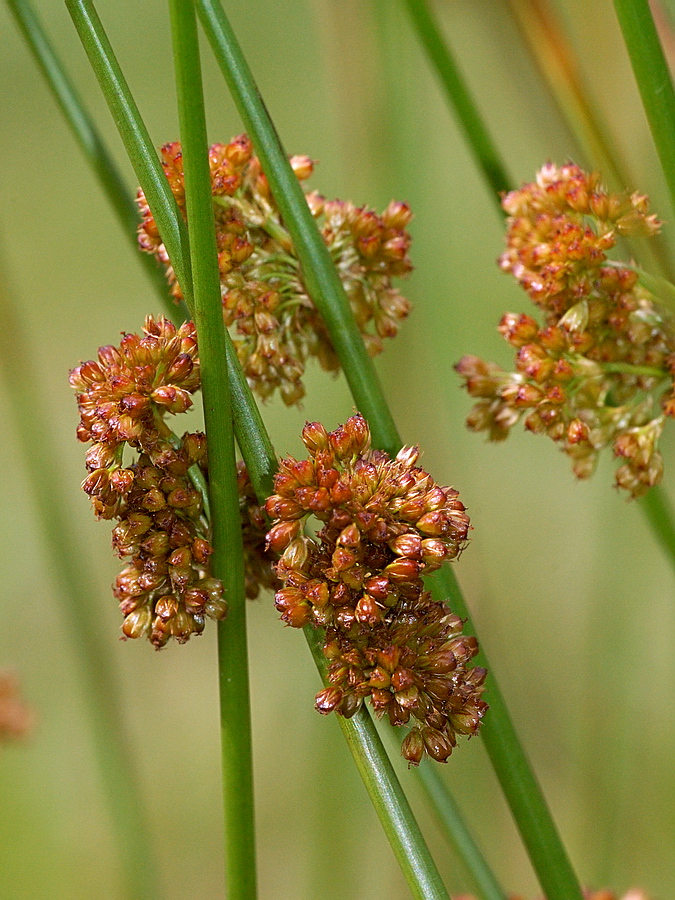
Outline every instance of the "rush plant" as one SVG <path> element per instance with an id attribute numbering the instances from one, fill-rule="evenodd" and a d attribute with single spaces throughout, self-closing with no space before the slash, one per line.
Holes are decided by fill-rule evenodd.
<path id="1" fill-rule="evenodd" d="M 646 815 L 665 769 L 645 789 L 656 732 L 645 726 L 667 692 L 666 635 L 672 637 L 672 584 L 662 610 L 639 619 L 595 598 L 579 567 L 593 568 L 578 539 L 579 519 L 607 503 L 589 482 L 583 499 L 546 447 L 479 447 L 463 425 L 501 441 L 520 420 L 529 432 L 548 435 L 570 457 L 576 478 L 589 480 L 605 453 L 619 458 L 614 482 L 627 498 L 611 515 L 636 525 L 675 567 L 675 518 L 667 498 L 675 365 L 675 293 L 669 199 L 675 204 L 675 92 L 647 0 L 619 0 L 603 14 L 621 27 L 616 66 L 630 59 L 663 176 L 625 162 L 610 133 L 616 97 L 599 111 L 585 77 L 587 31 L 574 19 L 575 5 L 510 0 L 489 13 L 486 28 L 529 52 L 527 75 L 499 44 L 493 59 L 529 85 L 518 102 L 543 98 L 561 136 L 539 135 L 541 158 L 533 160 L 493 100 L 484 115 L 468 84 L 484 62 L 466 51 L 462 66 L 452 56 L 454 14 L 421 0 L 350 5 L 353 35 L 331 4 L 314 4 L 326 62 L 346 100 L 350 67 L 360 89 L 351 114 L 379 113 L 379 167 L 363 197 L 358 177 L 348 178 L 351 199 L 331 199 L 310 145 L 288 154 L 284 113 L 272 121 L 237 33 L 252 41 L 269 26 L 246 7 L 213 0 L 171 0 L 146 15 L 144 29 L 161 22 L 174 73 L 154 94 L 158 106 L 175 93 L 174 133 L 153 135 L 119 45 L 122 9 L 98 10 L 92 0 L 66 0 L 66 8 L 108 110 L 81 99 L 30 1 L 6 1 L 146 275 L 133 297 L 107 304 L 105 317 L 123 337 L 100 337 L 100 303 L 90 297 L 83 329 L 68 325 L 69 372 L 78 407 L 77 438 L 86 445 L 84 488 L 97 519 L 113 522 L 112 546 L 123 567 L 113 576 L 122 645 L 114 653 L 102 578 L 85 572 L 87 552 L 70 519 L 46 399 L 12 291 L 3 286 L 0 354 L 19 439 L 69 627 L 110 822 L 109 872 L 95 870 L 67 896 L 169 897 L 222 895 L 235 900 L 263 897 L 398 897 L 507 899 L 513 889 L 550 900 L 645 900 L 674 890 L 663 831 L 675 808 L 672 775 L 652 833 L 626 858 L 632 835 L 616 823 Z M 503 314 L 498 331 L 515 351 L 515 362 L 489 363 L 491 317 L 469 297 L 492 280 L 491 256 L 537 307 Z M 429 228 L 429 200 L 415 213 L 418 183 L 447 194 L 440 174 L 461 154 L 481 199 L 459 250 L 434 240 L 462 211 L 461 183 L 441 201 Z M 390 872 L 369 813 L 343 797 L 343 745 L 327 745 L 332 719 L 337 721 L 401 873 Z M 37 740 L 33 715 L 9 674 L 0 705 L 0 741 Z M 428 135 L 406 92 L 419 78 L 419 99 L 431 103 L 440 84 L 464 141 L 447 136 L 443 110 L 433 107 Z M 266 11 L 281 27 L 266 81 L 293 56 L 287 39 L 300 3 Z M 643 549 L 603 557 L 604 536 L 594 557 L 630 585 Z M 13 893 L 62 895 L 67 876 L 27 874 Z M 209 694 L 211 755 L 186 720 Z M 348 168 L 368 165 L 347 122 L 341 151 Z M 146 95 L 154 75 L 139 33 L 131 44 Z M 302 851 L 293 818 L 313 818 L 315 853 Z M 156 798 L 172 797 L 171 816 L 181 839 L 167 839 Z M 199 690 L 186 691 L 178 673 L 185 655 L 199 670 Z M 527 532 L 511 570 L 503 552 L 520 526 Z M 167 725 L 153 754 L 142 748 L 158 717 Z M 131 727 L 117 665 L 138 703 Z M 303 629 L 307 647 L 283 663 L 295 629 Z M 192 823 L 208 821 L 213 835 L 181 829 L 182 807 Z M 83 241 L 97 228 L 95 214 L 80 206 Z M 662 642 L 664 662 L 644 662 L 650 643 Z M 120 143 L 135 187 L 113 161 Z M 666 716 L 657 735 L 666 747 L 675 740 Z M 661 31 L 673 35 L 668 9 L 658 7 Z M 609 688 L 620 671 L 625 709 Z M 317 685 L 296 675 L 312 659 Z M 621 760 L 597 787 L 605 758 Z M 561 512 L 577 503 L 560 540 Z M 228 99 L 206 104 L 205 85 Z M 269 736 L 271 752 L 257 750 L 257 734 Z M 40 721 L 44 701 L 26 690 Z M 461 380 L 476 405 L 462 408 Z M 420 288 L 411 277 L 418 244 Z M 628 757 L 628 738 L 647 749 Z M 501 152 L 525 182 L 513 182 Z M 602 744 L 600 756 L 585 750 L 589 740 Z M 333 402 L 330 374 L 344 393 Z M 436 81 L 422 73 L 423 52 Z M 192 881 L 177 870 L 200 868 Z"/>

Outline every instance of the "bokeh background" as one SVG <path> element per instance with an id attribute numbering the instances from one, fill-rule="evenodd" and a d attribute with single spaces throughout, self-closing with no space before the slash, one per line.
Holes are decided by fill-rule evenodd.
<path id="1" fill-rule="evenodd" d="M 393 0 L 230 0 L 225 4 L 289 153 L 307 153 L 319 162 L 311 185 L 325 194 L 383 208 L 393 196 L 412 203 L 415 272 L 405 287 L 415 312 L 377 363 L 404 441 L 422 445 L 425 465 L 439 481 L 458 487 L 473 519 L 472 543 L 456 566 L 482 638 L 583 883 L 623 890 L 638 884 L 659 900 L 675 896 L 675 598 L 673 573 L 650 533 L 638 503 L 628 503 L 612 489 L 612 460 L 603 460 L 592 482 L 575 483 L 566 460 L 549 441 L 516 431 L 506 444 L 490 445 L 463 429 L 469 403 L 452 366 L 467 351 L 506 363 L 510 352 L 495 330 L 503 310 L 527 310 L 527 299 L 495 265 L 504 227 L 399 4 Z M 161 309 L 3 4 L 0 8 L 1 198 L 0 255 L 25 337 L 26 366 L 0 389 L 0 668 L 15 669 L 39 722 L 29 739 L 0 749 L 0 896 L 9 900 L 121 899 L 118 864 L 93 747 L 80 662 L 39 524 L 38 505 L 10 410 L 10 394 L 28 373 L 39 380 L 53 446 L 48 479 L 69 486 L 68 521 L 78 539 L 101 629 L 116 664 L 120 695 L 160 862 L 158 877 L 165 900 L 224 897 L 214 627 L 199 640 L 154 653 L 147 643 L 119 641 L 119 615 L 109 587 L 116 571 L 108 523 L 95 523 L 80 488 L 84 450 L 75 440 L 76 408 L 66 377 L 69 369 Z M 396 900 L 409 895 L 333 718 L 312 711 L 318 678 L 301 634 L 281 626 L 269 596 L 249 605 L 249 621 L 261 899 L 276 900 Z M 585 160 L 541 81 L 504 0 L 436 1 L 444 29 L 516 184 L 530 180 L 543 161 Z M 649 193 L 672 246 L 674 220 L 609 0 L 566 0 L 560 8 L 590 89 L 629 168 L 632 188 Z M 156 145 L 178 138 L 167 11 L 161 0 L 103 0 L 97 5 Z M 462 743 L 442 772 L 505 886 L 532 898 L 538 890 L 479 738 Z M 277 400 L 263 410 L 278 452 L 300 453 L 299 431 L 306 418 L 334 427 L 354 410 L 344 382 L 312 368 L 304 408 L 288 410 Z M 40 14 L 130 183 L 135 181 L 61 0 L 41 0 Z M 423 805 L 413 774 L 397 766 L 449 889 L 458 894 L 471 886 Z M 211 141 L 227 140 L 242 127 L 205 44 L 204 60 Z M 665 431 L 666 489 L 673 491 L 675 445 Z"/>

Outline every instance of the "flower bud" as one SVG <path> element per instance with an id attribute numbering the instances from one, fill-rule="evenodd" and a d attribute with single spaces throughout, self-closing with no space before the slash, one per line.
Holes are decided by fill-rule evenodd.
<path id="1" fill-rule="evenodd" d="M 301 181 L 305 180 L 311 176 L 314 168 L 314 164 L 310 157 L 305 155 L 303 156 L 293 156 L 290 160 L 290 164 L 296 177 Z"/>
<path id="2" fill-rule="evenodd" d="M 289 543 L 301 533 L 302 524 L 300 520 L 295 520 L 288 522 L 281 522 L 271 528 L 267 535 L 266 542 L 266 547 L 276 553 L 280 553 L 287 547 Z"/>
<path id="3" fill-rule="evenodd" d="M 358 602 L 355 608 L 355 619 L 362 625 L 371 627 L 382 621 L 384 617 L 383 611 L 373 599 L 368 594 L 364 594 Z"/>
<path id="4" fill-rule="evenodd" d="M 151 629 L 152 613 L 149 606 L 145 605 L 137 608 L 130 612 L 125 618 L 122 625 L 122 631 L 126 637 L 134 639 L 148 635 Z"/>
<path id="5" fill-rule="evenodd" d="M 423 740 L 426 751 L 432 758 L 439 762 L 446 762 L 452 752 L 453 744 L 445 734 L 433 729 L 426 728 L 422 730 Z"/>
<path id="6" fill-rule="evenodd" d="M 425 742 L 419 729 L 414 727 L 404 739 L 402 743 L 401 750 L 402 755 L 411 765 L 416 766 L 420 763 L 425 751 Z"/>
<path id="7" fill-rule="evenodd" d="M 328 714 L 336 709 L 342 701 L 343 697 L 343 692 L 335 687 L 329 686 L 321 691 L 316 695 L 315 706 L 318 712 L 324 715 Z"/>

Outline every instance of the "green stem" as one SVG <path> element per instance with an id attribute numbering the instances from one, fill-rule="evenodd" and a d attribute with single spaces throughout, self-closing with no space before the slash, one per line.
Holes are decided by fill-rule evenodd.
<path id="1" fill-rule="evenodd" d="M 663 379 L 669 376 L 669 372 L 663 369 L 659 369 L 654 367 L 634 365 L 629 363 L 615 362 L 617 363 L 598 363 L 603 372 L 625 374 L 639 376 L 641 375 Z"/>
<path id="2" fill-rule="evenodd" d="M 453 797 L 438 771 L 436 764 L 424 759 L 416 772 L 430 803 L 443 827 L 448 839 L 474 880 L 475 887 L 481 900 L 507 900 L 506 896 L 470 832 Z"/>
<path id="3" fill-rule="evenodd" d="M 401 443 L 395 424 L 351 313 L 347 299 L 334 266 L 320 236 L 243 55 L 221 6 L 214 0 L 195 0 L 205 30 L 259 156 L 285 224 L 292 236 L 309 292 L 328 328 L 357 406 L 369 422 L 376 445 L 394 455 L 400 449 Z M 581 900 L 581 891 L 538 784 L 516 735 L 502 696 L 491 673 L 491 710 L 483 726 L 485 744 L 541 882 L 549 900 Z M 443 600 L 455 597 L 458 602 L 448 604 L 466 619 L 466 605 L 452 571 L 446 566 L 441 577 L 445 586 Z"/>
<path id="4" fill-rule="evenodd" d="M 138 209 L 92 119 L 76 91 L 61 61 L 55 52 L 28 0 L 6 0 L 50 89 L 87 161 L 91 167 L 115 213 L 124 232 L 137 252 L 138 249 L 136 232 L 139 221 Z M 150 255 L 136 252 L 138 258 L 173 319 L 179 318 L 179 312 L 175 303 L 169 299 L 166 280 L 158 264 Z"/>
<path id="5" fill-rule="evenodd" d="M 647 0 L 614 0 L 614 4 L 637 84 L 670 195 L 672 205 L 675 210 L 675 92 L 669 69 L 658 36 Z"/>
<path id="6" fill-rule="evenodd" d="M 665 553 L 671 566 L 675 569 L 675 511 L 667 495 L 661 486 L 657 486 L 650 489 L 638 502 L 642 509 L 657 541 Z"/>
<path id="7" fill-rule="evenodd" d="M 196 18 L 192 0 L 169 0 L 183 161 L 193 283 L 194 317 L 198 338 L 205 426 L 209 447 L 209 483 L 214 573 L 223 583 L 229 609 L 227 620 L 218 625 L 218 640 L 222 760 L 226 849 L 226 880 L 229 900 L 255 900 L 257 895 L 251 730 L 243 555 L 230 394 L 227 369 L 225 329 L 222 313 L 218 264 Z"/>
<path id="8" fill-rule="evenodd" d="M 129 739 L 121 688 L 118 684 L 109 642 L 102 636 L 98 600 L 92 587 L 98 580 L 89 568 L 86 554 L 78 544 L 70 518 L 70 503 L 62 488 L 63 482 L 55 473 L 57 454 L 49 427 L 49 412 L 45 405 L 44 392 L 37 383 L 22 324 L 3 274 L 0 284 L 0 374 L 5 382 L 26 469 L 36 503 L 35 507 L 59 591 L 68 628 L 72 636 L 72 652 L 79 666 L 80 680 L 93 732 L 94 748 L 120 858 L 119 868 L 125 897 L 131 900 L 148 900 L 158 897 L 156 862 L 135 765 L 135 753 Z"/>
<path id="9" fill-rule="evenodd" d="M 501 212 L 500 195 L 510 190 L 511 182 L 496 146 L 493 141 L 462 75 L 443 36 L 427 0 L 404 0 L 419 39 L 441 83 L 448 101 L 462 128 L 475 161 L 491 189 L 493 198 Z"/>
<path id="10" fill-rule="evenodd" d="M 338 715 L 339 723 L 360 774 L 412 894 L 417 900 L 450 900 L 404 793 L 372 720 L 366 708 L 362 707 L 350 720 Z M 307 625 L 303 631 L 324 684 L 328 684 L 326 674 L 326 660 L 322 651 L 320 630 Z"/>

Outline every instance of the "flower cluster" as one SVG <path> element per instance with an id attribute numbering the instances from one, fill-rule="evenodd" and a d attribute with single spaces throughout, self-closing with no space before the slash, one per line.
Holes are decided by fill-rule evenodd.
<path id="1" fill-rule="evenodd" d="M 478 399 L 466 423 L 474 431 L 487 431 L 491 440 L 502 440 L 522 417 L 528 430 L 549 435 L 571 457 L 574 473 L 582 479 L 593 473 L 599 451 L 609 445 L 624 462 L 616 471 L 616 484 L 637 498 L 661 480 L 663 464 L 657 444 L 667 416 L 675 416 L 675 331 L 673 318 L 640 282 L 633 267 L 609 259 L 607 254 L 621 236 L 651 236 L 661 225 L 648 211 L 647 198 L 641 195 L 614 195 L 602 190 L 597 174 L 587 174 L 571 163 L 559 168 L 549 163 L 538 173 L 536 181 L 506 195 L 502 203 L 508 217 L 507 247 L 500 259 L 500 267 L 514 276 L 543 313 L 543 324 L 527 314 L 505 314 L 498 330 L 516 351 L 515 371 L 506 371 L 475 356 L 464 356 L 456 366 L 470 395 Z"/>
<path id="2" fill-rule="evenodd" d="M 339 364 L 327 331 L 309 296 L 291 240 L 247 136 L 242 134 L 227 144 L 213 144 L 209 154 L 224 315 L 250 386 L 265 400 L 278 389 L 286 405 L 297 404 L 304 394 L 303 376 L 307 359 L 315 356 L 326 370 L 336 370 Z M 393 201 L 381 215 L 348 202 L 328 201 L 315 192 L 306 198 L 338 269 L 364 340 L 371 356 L 382 351 L 382 338 L 394 336 L 409 311 L 409 302 L 392 286 L 392 279 L 408 274 L 412 269 L 408 254 L 410 239 L 406 229 L 412 215 L 407 204 Z M 143 220 L 138 233 L 140 248 L 154 255 L 165 265 L 174 296 L 181 298 L 180 289 L 142 190 L 137 196 Z M 161 151 L 165 173 L 180 209 L 185 212 L 185 196 L 180 143 L 166 144 Z M 306 156 L 293 157 L 290 162 L 298 179 L 304 182 L 313 172 L 313 162 Z"/>
<path id="3" fill-rule="evenodd" d="M 276 572 L 283 584 L 274 599 L 283 621 L 296 628 L 308 624 L 325 629 L 324 654 L 328 660 L 328 687 L 318 694 L 316 704 L 321 713 L 336 711 L 349 718 L 369 696 L 377 715 L 387 714 L 392 725 L 414 724 L 401 746 L 404 757 L 417 765 L 425 753 L 442 762 L 448 758 L 459 734 L 474 734 L 487 706 L 481 699 L 486 670 L 467 666 L 478 649 L 475 638 L 462 635 L 462 621 L 424 591 L 422 577 L 459 555 L 467 541 L 469 519 L 455 489 L 437 485 L 431 476 L 417 465 L 418 448 L 404 448 L 394 460 L 383 452 L 370 449 L 370 430 L 361 415 L 356 415 L 330 434 L 320 423 L 307 423 L 301 436 L 310 456 L 306 460 L 282 459 L 275 481 L 275 493 L 267 500 L 266 510 L 274 522 L 267 538 L 271 548 L 281 555 Z M 314 538 L 305 533 L 304 523 L 312 515 L 324 526 Z"/>
<path id="4" fill-rule="evenodd" d="M 30 733 L 34 726 L 35 717 L 31 709 L 22 699 L 20 695 L 18 679 L 14 673 L 4 669 L 0 674 L 0 742 L 5 742 L 14 739 L 19 739 Z"/>
<path id="5" fill-rule="evenodd" d="M 177 330 L 168 320 L 146 318 L 143 336 L 125 333 L 119 347 L 100 347 L 97 361 L 86 361 L 71 372 L 70 381 L 76 392 L 81 419 L 77 435 L 82 442 L 94 441 L 85 458 L 89 473 L 82 488 L 91 496 L 97 517 L 120 520 L 113 532 L 113 548 L 128 564 L 117 577 L 113 590 L 124 616 L 123 633 L 128 638 L 147 637 L 158 650 L 172 637 L 181 643 L 203 630 L 206 616 L 219 620 L 227 614 L 221 583 L 210 575 L 209 560 L 212 551 L 203 514 L 203 496 L 193 483 L 194 475 L 204 477 L 206 470 L 206 442 L 202 433 L 186 433 L 182 439 L 175 437 L 165 420 L 165 414 L 185 412 L 192 404 L 192 394 L 201 386 L 196 338 L 193 323 L 186 323 Z M 124 465 L 124 450 L 127 445 L 139 454 L 133 463 Z"/>
<path id="6" fill-rule="evenodd" d="M 128 638 L 147 637 L 158 650 L 172 637 L 181 643 L 204 630 L 205 618 L 222 619 L 227 611 L 221 582 L 211 576 L 209 561 L 212 551 L 203 505 L 207 464 L 205 435 L 198 432 L 175 436 L 165 421 L 166 414 L 185 412 L 192 404 L 192 395 L 201 387 L 194 325 L 186 322 L 177 330 L 167 319 L 146 318 L 143 336 L 125 333 L 119 347 L 100 347 L 97 361 L 84 362 L 70 373 L 70 382 L 76 391 L 81 420 L 77 430 L 80 441 L 93 443 L 86 455 L 87 476 L 82 487 L 92 499 L 96 517 L 119 520 L 113 531 L 113 549 L 127 564 L 117 578 L 113 589 L 124 617 L 122 632 Z M 247 546 L 247 594 L 255 597 L 258 585 L 271 585 L 273 573 L 262 557 L 265 529 L 261 511 L 255 503 L 244 468 L 238 472 L 241 512 Z M 135 451 L 134 461 L 124 462 L 125 447 Z"/>

